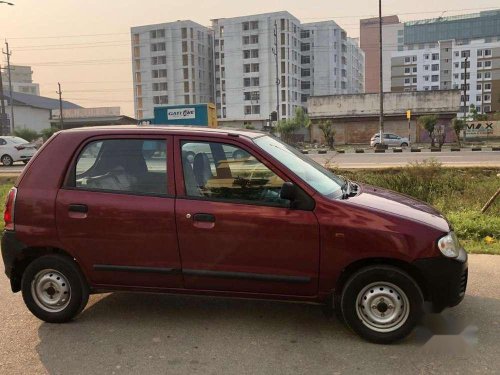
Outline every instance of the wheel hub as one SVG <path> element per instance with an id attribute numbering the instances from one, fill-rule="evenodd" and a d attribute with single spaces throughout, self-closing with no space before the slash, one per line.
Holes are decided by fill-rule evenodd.
<path id="1" fill-rule="evenodd" d="M 406 321 L 409 315 L 410 308 L 408 298 L 404 292 L 394 284 L 386 282 L 373 283 L 362 289 L 358 295 L 356 303 L 356 311 L 359 318 L 367 327 L 379 332 L 391 332 L 401 327 Z"/>
<path id="2" fill-rule="evenodd" d="M 33 299 L 38 306 L 48 312 L 58 312 L 63 310 L 68 305 L 71 298 L 71 289 L 67 279 L 63 274 L 58 271 L 52 270 L 41 270 L 33 279 L 31 287 Z"/>

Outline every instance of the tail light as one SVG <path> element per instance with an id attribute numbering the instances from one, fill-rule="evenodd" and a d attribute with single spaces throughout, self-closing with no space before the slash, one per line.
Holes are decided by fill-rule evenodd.
<path id="1" fill-rule="evenodd" d="M 15 146 L 15 147 L 18 151 L 22 150 L 26 148 L 26 146 L 22 145 L 18 145 L 20 146 Z"/>
<path id="2" fill-rule="evenodd" d="M 5 230 L 14 230 L 14 213 L 15 203 L 17 192 L 17 188 L 13 187 L 9 192 L 7 196 L 4 214 Z"/>

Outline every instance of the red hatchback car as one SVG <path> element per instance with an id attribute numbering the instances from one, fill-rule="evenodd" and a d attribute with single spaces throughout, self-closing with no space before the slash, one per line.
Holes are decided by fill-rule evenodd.
<path id="1" fill-rule="evenodd" d="M 2 255 L 13 292 L 22 291 L 24 301 L 33 314 L 44 321 L 56 323 L 69 321 L 84 309 L 90 293 L 114 290 L 197 294 L 289 300 L 332 305 L 350 328 L 369 341 L 386 343 L 402 338 L 409 334 L 420 318 L 426 301 L 438 312 L 463 300 L 467 281 L 467 257 L 445 217 L 427 204 L 394 192 L 350 181 L 332 173 L 274 137 L 258 132 L 186 127 L 152 127 L 120 126 L 69 130 L 56 133 L 31 160 L 8 195 L 5 213 L 5 229 L 2 239 Z"/>

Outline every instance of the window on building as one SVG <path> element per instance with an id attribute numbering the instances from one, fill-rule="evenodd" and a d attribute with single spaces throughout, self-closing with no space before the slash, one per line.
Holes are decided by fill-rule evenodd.
<path id="1" fill-rule="evenodd" d="M 428 54 L 424 54 L 424 58 L 425 60 L 429 60 L 430 55 Z"/>
<path id="2" fill-rule="evenodd" d="M 490 102 L 491 100 L 491 95 L 487 94 L 483 96 L 483 101 L 486 102 Z"/>
<path id="3" fill-rule="evenodd" d="M 310 36 L 310 30 L 301 30 L 300 36 L 302 39 L 309 38 Z"/>
<path id="4" fill-rule="evenodd" d="M 492 61 L 490 60 L 486 61 L 484 61 L 484 67 L 487 68 L 491 68 L 492 64 Z"/>
<path id="5" fill-rule="evenodd" d="M 242 37 L 243 43 L 243 45 L 248 45 L 250 42 L 250 36 L 247 35 Z"/>
<path id="6" fill-rule="evenodd" d="M 258 49 L 254 49 L 252 50 L 251 51 L 251 58 L 258 58 L 259 56 L 259 51 Z"/>
<path id="7" fill-rule="evenodd" d="M 185 27 L 184 26 L 181 30 L 181 35 L 182 39 L 186 39 L 187 37 L 187 28 Z"/>
<path id="8" fill-rule="evenodd" d="M 412 78 L 412 83 L 415 84 L 417 83 L 417 78 L 415 77 Z"/>
<path id="9" fill-rule="evenodd" d="M 250 38 L 250 42 L 251 44 L 255 44 L 259 43 L 259 40 L 258 35 L 251 35 Z"/>
<path id="10" fill-rule="evenodd" d="M 253 105 L 252 108 L 252 114 L 260 114 L 260 105 Z"/>
<path id="11" fill-rule="evenodd" d="M 411 58 L 412 57 L 408 56 L 404 58 L 404 62 L 406 63 L 410 63 L 411 62 Z"/>
<path id="12" fill-rule="evenodd" d="M 248 22 L 243 22 L 242 25 L 242 30 L 244 31 L 248 31 L 250 28 L 250 23 Z"/>
<path id="13" fill-rule="evenodd" d="M 245 87 L 249 87 L 251 85 L 251 81 L 250 78 L 244 78 L 243 81 L 243 86 Z"/>
<path id="14" fill-rule="evenodd" d="M 483 73 L 479 72 L 477 74 L 477 79 L 482 79 L 482 74 Z"/>
<path id="15" fill-rule="evenodd" d="M 424 81 L 427 81 L 425 82 L 429 81 L 429 76 L 427 75 L 425 76 L 423 76 Z"/>
<path id="16" fill-rule="evenodd" d="M 491 56 L 492 52 L 492 50 L 490 49 L 485 49 L 484 52 L 484 56 Z"/>
<path id="17" fill-rule="evenodd" d="M 439 64 L 432 64 L 431 69 L 433 71 L 439 71 Z"/>
<path id="18" fill-rule="evenodd" d="M 487 91 L 491 91 L 492 85 L 491 83 L 485 83 L 484 86 L 484 90 Z"/>
<path id="19" fill-rule="evenodd" d="M 412 70 L 413 73 L 417 73 L 417 67 L 413 67 Z"/>
<path id="20" fill-rule="evenodd" d="M 410 74 L 411 70 L 408 66 L 407 68 L 404 68 L 404 73 L 406 74 Z"/>
<path id="21" fill-rule="evenodd" d="M 439 53 L 433 53 L 432 56 L 432 60 L 439 60 Z"/>
<path id="22" fill-rule="evenodd" d="M 484 108 L 484 113 L 488 113 L 491 112 L 491 106 L 489 105 L 485 105 Z"/>
<path id="23" fill-rule="evenodd" d="M 252 77 L 251 80 L 252 86 L 259 86 L 259 77 Z"/>
<path id="24" fill-rule="evenodd" d="M 259 21 L 250 21 L 250 29 L 253 30 L 257 30 L 259 27 Z"/>
<path id="25" fill-rule="evenodd" d="M 479 57 L 483 55 L 483 50 L 479 49 L 477 51 L 477 56 Z"/>
<path id="26" fill-rule="evenodd" d="M 260 67 L 258 63 L 255 63 L 251 64 L 251 71 L 254 72 L 259 72 L 260 68 Z"/>
<path id="27" fill-rule="evenodd" d="M 424 70 L 427 71 L 429 70 L 430 66 L 428 65 L 424 65 Z"/>
<path id="28" fill-rule="evenodd" d="M 311 86 L 311 82 L 309 81 L 301 81 L 301 89 L 305 90 L 309 90 Z"/>
<path id="29" fill-rule="evenodd" d="M 482 68 L 483 64 L 483 62 L 482 61 L 478 61 L 477 64 L 477 68 Z"/>
<path id="30" fill-rule="evenodd" d="M 311 44 L 309 43 L 301 43 L 301 51 L 304 52 L 306 51 L 310 51 L 311 48 Z"/>
<path id="31" fill-rule="evenodd" d="M 301 63 L 304 64 L 309 64 L 310 62 L 310 56 L 306 55 L 302 55 L 301 58 Z"/>
<path id="32" fill-rule="evenodd" d="M 301 77 L 308 77 L 312 74 L 311 73 L 309 68 L 304 68 L 302 69 L 301 70 Z"/>
<path id="33" fill-rule="evenodd" d="M 485 72 L 484 75 L 484 79 L 491 79 L 491 72 Z"/>
<path id="34" fill-rule="evenodd" d="M 460 65 L 463 70 L 465 67 L 465 62 L 461 62 L 461 63 Z M 470 68 L 470 61 L 467 61 L 467 68 Z"/>
<path id="35" fill-rule="evenodd" d="M 410 78 L 405 78 L 404 81 L 405 84 L 410 84 Z"/>
<path id="36" fill-rule="evenodd" d="M 470 50 L 465 50 L 461 51 L 461 57 L 463 58 L 470 57 Z"/>

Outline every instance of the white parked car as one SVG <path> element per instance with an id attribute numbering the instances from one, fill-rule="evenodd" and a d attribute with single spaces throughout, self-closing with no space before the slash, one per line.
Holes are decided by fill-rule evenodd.
<path id="1" fill-rule="evenodd" d="M 407 147 L 411 144 L 410 143 L 407 137 L 403 137 L 390 133 L 384 133 L 384 144 L 395 147 Z M 376 147 L 376 145 L 380 143 L 380 135 L 381 134 L 377 133 L 371 138 L 370 142 L 370 146 L 372 147 Z"/>
<path id="2" fill-rule="evenodd" d="M 36 149 L 35 145 L 30 143 L 24 139 L 19 137 L 11 136 L 0 136 L 0 159 L 1 163 L 5 166 L 11 166 L 15 162 L 22 161 L 26 164 L 33 156 L 37 150 Z"/>

